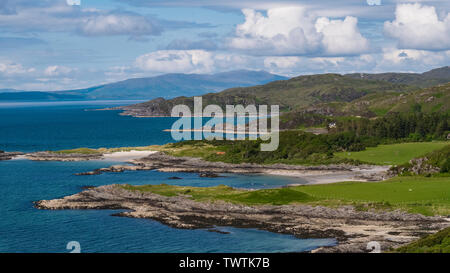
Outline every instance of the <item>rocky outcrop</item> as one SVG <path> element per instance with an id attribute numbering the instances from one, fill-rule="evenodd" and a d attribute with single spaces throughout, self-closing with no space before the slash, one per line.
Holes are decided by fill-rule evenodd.
<path id="1" fill-rule="evenodd" d="M 69 153 L 71 154 L 60 153 L 50 152 L 36 152 L 34 153 L 26 154 L 26 158 L 35 161 L 83 161 L 100 159 L 102 158 L 103 154 L 99 153 L 89 154 Z"/>
<path id="2" fill-rule="evenodd" d="M 406 164 L 399 166 L 394 166 L 388 171 L 389 175 L 393 175 L 391 176 L 406 174 L 408 173 L 416 175 L 428 175 L 440 172 L 440 168 L 435 166 L 431 165 L 427 157 L 419 157 L 421 158 L 416 158 L 412 159 Z"/>
<path id="3" fill-rule="evenodd" d="M 146 192 L 125 190 L 121 185 L 109 185 L 90 189 L 77 194 L 60 199 L 39 201 L 34 204 L 38 209 L 121 209 L 128 210 L 114 215 L 118 216 L 153 219 L 175 228 L 189 229 L 210 228 L 217 226 L 230 226 L 248 228 L 256 228 L 274 232 L 294 235 L 299 238 L 336 238 L 338 242 L 336 246 L 317 249 L 313 252 L 367 252 L 367 242 L 375 241 L 379 243 L 383 251 L 405 244 L 417 239 L 422 235 L 434 232 L 446 227 L 450 226 L 450 222 L 443 218 L 404 213 L 399 211 L 377 213 L 357 211 L 352 207 L 348 206 L 335 209 L 320 206 L 298 205 L 289 205 L 275 206 L 271 205 L 255 206 L 250 206 L 219 202 L 199 202 L 192 200 L 187 196 L 168 197 Z"/>
<path id="4" fill-rule="evenodd" d="M 17 156 L 22 155 L 24 154 L 20 152 L 8 152 L 0 151 L 0 161 L 6 160 L 10 160 Z"/>
<path id="5" fill-rule="evenodd" d="M 411 166 L 409 169 L 413 174 L 427 174 L 438 173 L 440 170 L 440 168 L 433 166 L 432 165 L 428 163 L 428 158 L 426 157 L 422 157 L 424 158 L 415 158 L 409 161 L 409 162 Z"/>
<path id="6" fill-rule="evenodd" d="M 200 174 L 199 172 L 199 177 L 214 178 L 220 177 L 219 176 L 219 175 L 215 173 L 209 172 L 201 172 Z"/>

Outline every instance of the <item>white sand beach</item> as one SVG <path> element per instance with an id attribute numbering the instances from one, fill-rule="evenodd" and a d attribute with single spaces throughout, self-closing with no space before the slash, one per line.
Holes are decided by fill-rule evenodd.
<path id="1" fill-rule="evenodd" d="M 324 184 L 340 182 L 345 181 L 355 181 L 364 182 L 372 180 L 367 178 L 373 178 L 377 177 L 381 179 L 378 180 L 383 180 L 383 173 L 384 175 L 391 166 L 364 166 L 362 167 L 356 166 L 350 170 L 352 171 L 340 171 L 318 170 L 280 170 L 268 169 L 264 172 L 265 174 L 274 175 L 294 177 L 298 177 L 308 181 L 310 185 L 311 184 Z"/>
<path id="2" fill-rule="evenodd" d="M 116 152 L 112 153 L 104 154 L 102 160 L 107 161 L 121 161 L 126 162 L 142 158 L 155 153 L 158 151 L 142 151 L 132 150 L 130 151 Z"/>

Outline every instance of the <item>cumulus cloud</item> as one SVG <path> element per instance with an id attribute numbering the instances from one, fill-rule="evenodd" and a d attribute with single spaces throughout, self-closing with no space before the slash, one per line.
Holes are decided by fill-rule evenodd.
<path id="1" fill-rule="evenodd" d="M 160 50 L 140 56 L 136 59 L 135 65 L 142 70 L 160 73 L 210 73 L 214 67 L 214 61 L 212 53 L 202 50 Z"/>
<path id="2" fill-rule="evenodd" d="M 333 55 L 348 55 L 365 52 L 369 49 L 369 41 L 361 35 L 357 26 L 357 18 L 348 16 L 343 20 L 330 20 L 324 17 L 318 18 L 315 25 L 317 31 L 323 34 L 322 42 L 327 53 Z"/>
<path id="3" fill-rule="evenodd" d="M 267 10 L 267 17 L 261 13 L 251 9 L 246 9 L 242 10 L 245 17 L 245 22 L 237 26 L 235 36 L 231 39 L 230 44 L 232 48 L 251 51 L 256 54 L 261 53 L 273 52 L 275 54 L 304 54 L 315 51 L 320 44 L 321 36 L 315 29 L 313 20 L 307 16 L 304 8 L 298 7 L 290 8 L 278 8 Z"/>
<path id="4" fill-rule="evenodd" d="M 244 55 L 219 51 L 211 52 L 204 50 L 160 50 L 137 57 L 133 68 L 127 71 L 143 76 L 167 73 L 213 73 L 241 69 L 261 69 L 262 65 L 262 59 L 260 58 Z"/>
<path id="5" fill-rule="evenodd" d="M 384 30 L 387 35 L 397 40 L 399 48 L 427 50 L 443 50 L 450 49 L 450 13 L 448 13 L 440 20 L 436 12 L 435 7 L 423 5 L 417 3 L 413 4 L 401 4 L 397 5 L 395 13 L 395 20 L 391 22 L 390 21 L 384 22 Z"/>
<path id="6" fill-rule="evenodd" d="M 235 36 L 231 39 L 229 44 L 231 48 L 243 50 L 256 55 L 260 54 L 277 55 L 304 55 L 308 54 L 331 55 L 355 55 L 368 51 L 369 47 L 368 41 L 361 35 L 357 26 L 357 18 L 349 16 L 342 20 L 331 20 L 325 17 L 316 18 L 307 14 L 306 10 L 302 7 L 281 7 L 267 10 L 267 17 L 261 13 L 251 9 L 244 9 L 245 22 L 236 27 Z"/>

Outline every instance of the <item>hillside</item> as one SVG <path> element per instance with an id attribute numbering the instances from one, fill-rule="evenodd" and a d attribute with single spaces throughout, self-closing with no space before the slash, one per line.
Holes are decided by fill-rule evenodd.
<path id="1" fill-rule="evenodd" d="M 281 110 L 285 112 L 300 109 L 320 103 L 329 102 L 349 102 L 373 93 L 382 92 L 404 92 L 417 90 L 417 87 L 376 80 L 356 79 L 336 74 L 319 74 L 321 75 L 300 76 L 291 79 L 271 82 L 267 84 L 249 87 L 235 88 L 228 89 L 218 93 L 210 93 L 202 96 L 204 105 L 209 104 L 216 104 L 221 106 L 241 104 L 244 105 L 254 104 L 279 105 Z M 151 101 L 130 106 L 123 107 L 119 108 L 126 111 L 122 114 L 137 116 L 165 116 L 170 115 L 170 110 L 174 105 L 181 104 L 185 104 L 192 107 L 193 103 L 193 97 L 178 97 L 174 99 L 168 100 L 160 98 Z"/>
<path id="2" fill-rule="evenodd" d="M 435 69 L 422 73 L 382 73 L 376 74 L 360 73 L 346 74 L 345 76 L 353 78 L 362 79 L 378 80 L 387 81 L 392 83 L 412 85 L 422 87 L 428 87 L 449 82 L 450 78 L 450 66 Z"/>
<path id="3" fill-rule="evenodd" d="M 100 99 L 151 99 L 159 97 L 172 98 L 179 96 L 191 96 L 220 91 L 228 88 L 241 86 L 241 87 L 267 83 L 273 81 L 286 79 L 287 78 L 262 71 L 237 70 L 233 71 L 214 74 L 167 74 L 154 77 L 130 79 L 114 83 L 77 90 L 69 90 L 53 92 L 13 91 L 15 92 L 0 92 L 0 100 L 46 100 L 69 99 L 74 96 L 78 99 L 87 99 L 91 100 Z"/>
<path id="4" fill-rule="evenodd" d="M 422 112 L 426 113 L 437 112 L 450 112 L 450 83 L 445 84 L 410 92 L 383 92 L 373 93 L 354 100 L 350 102 L 336 102 L 319 104 L 303 109 L 303 112 L 339 116 L 362 116 L 369 117 L 382 116 L 391 112 Z"/>

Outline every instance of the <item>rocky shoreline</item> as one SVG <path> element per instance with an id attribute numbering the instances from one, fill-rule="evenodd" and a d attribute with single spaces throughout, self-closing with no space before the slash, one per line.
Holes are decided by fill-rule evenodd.
<path id="1" fill-rule="evenodd" d="M 330 183 L 344 181 L 382 181 L 394 175 L 388 171 L 390 166 L 357 165 L 340 164 L 309 166 L 281 164 L 276 164 L 268 165 L 249 163 L 234 164 L 230 163 L 206 161 L 200 158 L 186 157 L 177 157 L 168 155 L 162 152 L 152 151 L 101 153 L 59 153 L 47 151 L 35 152 L 26 154 L 22 153 L 0 153 L 0 160 L 10 160 L 18 156 L 35 161 L 70 161 L 109 160 L 126 162 L 129 164 L 119 165 L 115 165 L 82 173 L 78 173 L 74 175 L 98 175 L 105 172 L 117 172 L 147 170 L 155 170 L 163 172 L 185 172 L 198 173 L 202 177 L 218 177 L 220 173 L 255 174 L 277 175 L 295 177 L 299 177 L 311 183 Z M 130 155 L 118 155 L 122 153 L 130 153 Z"/>
<path id="2" fill-rule="evenodd" d="M 223 202 L 199 202 L 191 200 L 188 195 L 172 197 L 168 197 L 146 192 L 125 190 L 121 185 L 109 185 L 89 189 L 77 194 L 59 199 L 36 201 L 35 206 L 40 209 L 118 209 L 127 211 L 113 214 L 117 216 L 152 219 L 172 227 L 186 229 L 213 228 L 217 226 L 229 226 L 245 228 L 256 228 L 278 233 L 291 234 L 299 238 L 335 238 L 339 243 L 335 246 L 318 248 L 312 252 L 367 252 L 367 242 L 375 241 L 379 243 L 383 252 L 418 239 L 422 236 L 450 226 L 449 219 L 438 217 L 429 217 L 416 214 L 410 214 L 398 211 L 388 212 L 370 212 L 356 211 L 353 207 L 348 206 L 335 209 L 320 206 L 298 205 L 289 205 L 275 206 L 271 205 L 255 206 L 240 205 Z"/>
<path id="3" fill-rule="evenodd" d="M 19 152 L 8 152 L 0 151 L 0 161 L 6 160 L 10 160 L 18 156 L 23 155 L 23 153 Z"/>
<path id="4" fill-rule="evenodd" d="M 78 174 L 76 175 L 97 175 L 106 172 L 116 172 L 146 170 L 155 170 L 163 172 L 185 172 L 217 174 L 222 173 L 255 174 L 283 175 L 297 177 L 301 177 L 312 182 L 326 181 L 327 183 L 352 180 L 357 181 L 379 181 L 388 178 L 387 170 L 389 166 L 376 166 L 364 165 L 356 166 L 344 164 L 334 165 L 328 165 L 308 166 L 281 164 L 266 165 L 249 163 L 236 164 L 219 162 L 210 162 L 199 158 L 185 157 L 176 157 L 165 154 L 161 152 L 156 152 L 148 156 L 130 161 L 134 165 L 115 165 L 110 167 L 97 169 L 92 171 Z"/>
<path id="5" fill-rule="evenodd" d="M 97 160 L 102 159 L 103 155 L 102 153 L 88 154 L 73 153 L 65 154 L 61 153 L 49 152 L 45 151 L 47 152 L 37 152 L 26 154 L 25 157 L 30 160 L 37 161 L 78 161 Z"/>

